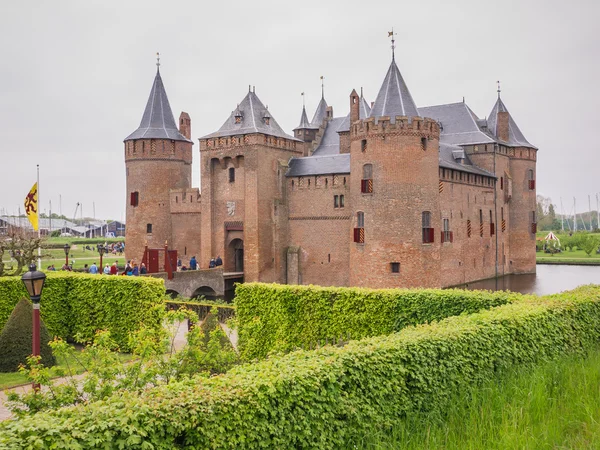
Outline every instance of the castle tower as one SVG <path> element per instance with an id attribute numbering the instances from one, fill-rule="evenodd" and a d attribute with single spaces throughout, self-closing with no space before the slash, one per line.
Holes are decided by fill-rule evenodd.
<path id="1" fill-rule="evenodd" d="M 434 120 L 422 118 L 393 58 L 368 119 L 360 120 L 361 100 L 354 90 L 350 97 L 350 144 L 352 180 L 351 189 L 351 203 L 353 210 L 350 258 L 350 285 L 376 287 L 440 286 L 440 231 L 439 180 L 439 126 Z"/>
<path id="2" fill-rule="evenodd" d="M 219 255 L 223 258 L 225 272 L 243 272 L 245 281 L 285 282 L 285 250 L 287 242 L 287 208 L 285 200 L 284 179 L 287 162 L 292 156 L 303 156 L 303 142 L 286 134 L 252 89 L 248 93 L 218 131 L 200 138 L 202 202 L 202 245 L 200 265 L 205 269 L 210 258 Z"/>
<path id="3" fill-rule="evenodd" d="M 496 173 L 501 180 L 502 195 L 500 200 L 505 210 L 509 211 L 508 224 L 509 236 L 508 270 L 513 273 L 535 273 L 536 263 L 534 248 L 537 228 L 536 207 L 536 172 L 537 148 L 528 142 L 519 128 L 503 102 L 498 91 L 498 98 L 488 118 L 488 129 L 500 142 L 499 146 L 504 148 L 509 157 L 509 170 L 504 174 Z"/>
<path id="4" fill-rule="evenodd" d="M 294 136 L 298 139 L 308 143 L 312 142 L 315 138 L 318 127 L 312 127 L 308 120 L 305 106 L 303 106 L 301 117 L 299 125 L 294 129 Z"/>
<path id="5" fill-rule="evenodd" d="M 169 189 L 182 189 L 191 187 L 192 142 L 189 138 L 191 131 L 191 122 L 188 113 L 182 113 L 180 119 L 181 129 L 177 128 L 159 70 L 158 68 L 156 74 L 143 116 L 139 127 L 124 140 L 127 194 L 126 219 L 126 257 L 141 260 L 146 242 L 150 248 L 162 248 L 166 242 L 172 242 Z"/>

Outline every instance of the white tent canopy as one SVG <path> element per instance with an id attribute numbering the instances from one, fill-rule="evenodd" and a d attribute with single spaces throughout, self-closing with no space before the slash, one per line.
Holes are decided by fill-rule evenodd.
<path id="1" fill-rule="evenodd" d="M 560 239 L 552 232 L 551 232 L 543 239 L 546 241 L 553 240 L 551 241 L 556 241 L 560 242 Z"/>

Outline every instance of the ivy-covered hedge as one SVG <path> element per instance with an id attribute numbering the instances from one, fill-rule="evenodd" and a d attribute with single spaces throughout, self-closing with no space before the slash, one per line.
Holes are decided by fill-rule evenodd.
<path id="1" fill-rule="evenodd" d="M 127 350 L 128 335 L 142 324 L 158 327 L 164 310 L 165 289 L 163 280 L 146 277 L 128 277 L 78 274 L 60 272 L 48 273 L 42 295 L 40 312 L 43 320 L 51 335 L 71 340 L 78 333 L 86 340 L 90 340 L 98 329 L 110 330 L 112 336 L 123 350 Z M 12 310 L 20 299 L 28 295 L 19 277 L 2 277 L 0 281 L 0 330 L 4 325 Z"/>
<path id="2" fill-rule="evenodd" d="M 430 289 L 368 289 L 248 283 L 237 285 L 235 299 L 239 338 L 239 346 L 242 357 L 247 360 L 264 357 L 271 351 L 287 351 L 297 348 L 308 347 L 325 340 L 352 339 L 390 334 L 407 326 L 428 323 L 464 313 L 471 313 L 512 302 L 522 297 L 519 293 L 479 291 Z"/>
<path id="3" fill-rule="evenodd" d="M 585 351 L 600 344 L 600 287 L 584 287 L 571 292 L 546 298 L 532 297 L 478 313 L 447 318 L 439 323 L 404 328 L 401 332 L 351 342 L 343 347 L 325 347 L 315 351 L 298 351 L 256 363 L 239 366 L 224 375 L 207 379 L 194 379 L 151 390 L 140 396 L 125 394 L 105 401 L 38 414 L 33 417 L 0 423 L 0 444 L 12 448 L 149 448 L 160 449 L 183 448 L 338 448 L 347 446 L 375 424 L 386 427 L 412 412 L 443 407 L 457 387 L 475 385 L 516 364 L 528 365 L 569 353 Z"/>

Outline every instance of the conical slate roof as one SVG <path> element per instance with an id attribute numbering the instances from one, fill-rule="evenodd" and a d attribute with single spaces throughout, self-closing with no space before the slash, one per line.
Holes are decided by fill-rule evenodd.
<path id="1" fill-rule="evenodd" d="M 389 116 L 393 121 L 396 116 L 406 116 L 411 117 L 420 115 L 417 107 L 402 77 L 394 59 L 393 58 L 381 87 L 370 115 L 370 117 L 374 117 Z"/>
<path id="2" fill-rule="evenodd" d="M 153 84 L 150 94 L 140 125 L 137 130 L 130 134 L 124 141 L 138 139 L 166 139 L 180 141 L 193 142 L 181 134 L 177 128 L 160 73 L 158 69 Z"/>
<path id="3" fill-rule="evenodd" d="M 508 137 L 509 137 L 508 144 L 514 146 L 521 146 L 533 148 L 537 148 L 530 143 L 526 139 L 502 101 L 500 97 L 498 97 L 497 101 L 492 110 L 487 121 L 488 128 L 494 136 L 498 137 L 497 127 L 498 121 L 498 112 L 505 112 L 509 114 L 508 129 L 509 132 Z"/>
<path id="4" fill-rule="evenodd" d="M 320 128 L 323 121 L 326 116 L 326 111 L 328 106 L 326 101 L 323 95 L 318 105 L 310 124 L 312 128 Z"/>
<path id="5" fill-rule="evenodd" d="M 299 140 L 285 133 L 254 92 L 249 91 L 243 99 L 218 131 L 202 137 L 201 139 L 230 136 L 244 134 L 259 133 L 298 141 Z M 236 123 L 236 115 L 241 114 L 241 119 Z"/>
<path id="6" fill-rule="evenodd" d="M 303 106 L 302 115 L 301 114 L 300 124 L 294 130 L 311 128 L 310 124 L 307 117 L 305 106 Z"/>

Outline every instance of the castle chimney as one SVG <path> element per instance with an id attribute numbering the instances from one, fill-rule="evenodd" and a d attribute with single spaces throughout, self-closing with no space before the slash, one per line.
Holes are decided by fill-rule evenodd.
<path id="1" fill-rule="evenodd" d="M 509 112 L 498 112 L 497 117 L 497 137 L 502 140 L 508 142 L 509 140 Z"/>
<path id="2" fill-rule="evenodd" d="M 355 92 L 354 88 L 350 95 L 350 123 L 352 124 L 357 121 L 359 120 L 359 97 L 356 91 Z"/>
<path id="3" fill-rule="evenodd" d="M 191 120 L 189 114 L 185 112 L 181 112 L 179 119 L 179 131 L 182 135 L 188 139 L 191 139 Z"/>

